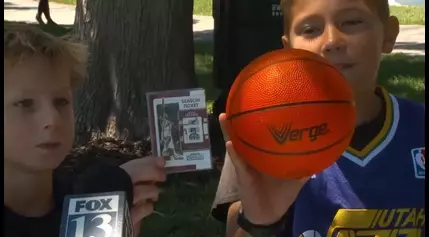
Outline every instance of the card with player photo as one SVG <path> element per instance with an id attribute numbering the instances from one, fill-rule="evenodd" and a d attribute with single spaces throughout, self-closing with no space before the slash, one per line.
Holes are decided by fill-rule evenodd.
<path id="1" fill-rule="evenodd" d="M 147 93 L 148 112 L 151 137 L 152 151 L 153 155 L 166 157 L 166 167 L 168 173 L 173 173 L 212 169 L 212 164 L 209 135 L 207 109 L 204 89 L 198 88 L 191 89 L 164 91 Z"/>

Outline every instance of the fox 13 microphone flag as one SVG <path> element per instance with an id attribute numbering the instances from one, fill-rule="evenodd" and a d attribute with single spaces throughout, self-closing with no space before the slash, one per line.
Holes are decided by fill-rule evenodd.
<path id="1" fill-rule="evenodd" d="M 132 237 L 134 236 L 132 223 L 128 204 L 126 199 L 125 192 L 108 192 L 106 193 L 72 195 L 66 196 L 63 206 L 63 211 L 61 224 L 60 237 Z"/>

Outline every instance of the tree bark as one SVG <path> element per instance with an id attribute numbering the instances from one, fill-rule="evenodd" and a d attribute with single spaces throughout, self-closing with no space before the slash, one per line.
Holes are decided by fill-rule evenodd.
<path id="1" fill-rule="evenodd" d="M 193 0 L 139 0 L 119 1 L 79 0 L 76 7 L 75 32 L 78 37 L 89 44 L 90 58 L 87 81 L 77 92 L 76 112 L 78 136 L 80 143 L 86 141 L 93 133 L 104 132 L 110 115 L 115 116 L 117 134 L 123 138 L 130 140 L 145 139 L 149 136 L 147 121 L 146 92 L 153 91 L 189 88 L 197 86 L 194 73 L 194 56 L 192 24 Z"/>
<path id="2" fill-rule="evenodd" d="M 89 55 L 87 77 L 81 87 L 76 91 L 75 100 L 76 132 L 76 143 L 83 144 L 88 142 L 94 134 L 99 134 L 105 131 L 111 111 L 113 99 L 113 90 L 112 83 L 108 82 L 109 74 L 106 58 L 108 52 L 106 49 L 106 39 L 102 25 L 102 18 L 103 6 L 102 1 L 86 0 L 77 1 L 76 9 L 74 34 L 78 40 L 82 41 L 88 45 Z"/>

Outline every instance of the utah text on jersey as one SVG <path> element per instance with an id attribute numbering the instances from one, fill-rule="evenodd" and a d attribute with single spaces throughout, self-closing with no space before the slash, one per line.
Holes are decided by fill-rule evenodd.
<path id="1" fill-rule="evenodd" d="M 371 236 L 378 237 L 421 237 L 425 236 L 425 208 L 399 208 L 397 209 L 340 209 L 335 216 L 328 231 L 327 237 L 367 237 Z M 315 230 L 308 230 L 299 236 L 302 237 L 321 237 L 320 233 Z"/>

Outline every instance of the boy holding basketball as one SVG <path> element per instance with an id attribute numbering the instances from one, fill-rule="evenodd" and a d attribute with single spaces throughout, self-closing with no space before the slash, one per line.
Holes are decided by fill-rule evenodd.
<path id="1" fill-rule="evenodd" d="M 336 163 L 318 174 L 299 180 L 279 180 L 257 172 L 246 164 L 236 153 L 225 129 L 226 115 L 222 113 L 219 118 L 224 135 L 228 154 L 226 158 L 214 204 L 213 215 L 227 223 L 227 237 L 252 236 L 257 237 L 312 236 L 424 236 L 425 213 L 424 202 L 425 157 L 424 124 L 425 110 L 423 105 L 390 95 L 385 89 L 377 86 L 377 76 L 382 54 L 392 52 L 399 30 L 398 18 L 390 16 L 388 0 L 282 0 L 285 34 L 283 38 L 284 46 L 307 50 L 325 57 L 343 74 L 350 84 L 355 94 L 355 102 L 358 115 L 355 133 L 349 147 Z"/>

